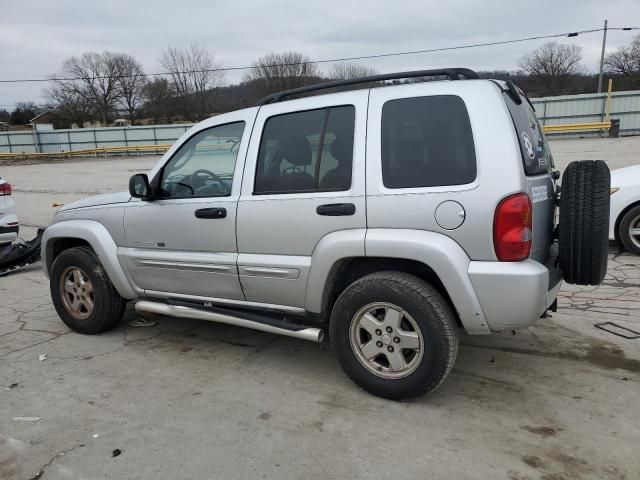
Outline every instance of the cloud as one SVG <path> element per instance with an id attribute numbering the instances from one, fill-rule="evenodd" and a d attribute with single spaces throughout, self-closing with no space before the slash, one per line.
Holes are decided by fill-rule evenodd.
<path id="1" fill-rule="evenodd" d="M 211 49 L 226 66 L 249 65 L 258 57 L 272 51 L 297 50 L 315 59 L 374 54 L 494 41 L 600 27 L 608 14 L 610 26 L 626 26 L 627 19 L 640 18 L 640 2 L 629 0 L 536 1 L 532 2 L 457 0 L 446 2 L 427 0 L 371 0 L 367 1 L 327 0 L 318 3 L 282 0 L 260 1 L 167 1 L 151 0 L 87 2 L 60 0 L 53 2 L 22 0 L 18 2 L 4 2 L 0 21 L 0 78 L 42 78 L 56 72 L 65 58 L 85 52 L 109 50 L 128 53 L 137 57 L 148 72 L 158 71 L 157 58 L 168 45 L 181 46 L 196 43 Z M 450 66 L 466 66 L 477 69 L 516 69 L 519 57 L 540 45 L 542 40 L 518 44 L 372 60 L 364 62 L 382 72 L 398 70 Z M 43 84 L 0 84 L 0 106 L 24 100 L 42 101 Z M 592 34 L 561 40 L 582 46 L 587 68 L 595 72 L 599 59 L 601 34 Z M 608 50 L 630 42 L 633 32 L 609 32 Z M 227 74 L 228 81 L 240 81 L 242 72 Z"/>

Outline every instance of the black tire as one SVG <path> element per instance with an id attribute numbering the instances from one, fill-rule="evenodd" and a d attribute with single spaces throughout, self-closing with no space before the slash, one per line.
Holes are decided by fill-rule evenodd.
<path id="1" fill-rule="evenodd" d="M 606 273 L 608 254 L 608 237 L 610 202 L 610 172 L 605 162 L 597 160 L 571 162 L 564 172 L 562 179 L 560 202 L 559 235 L 559 264 L 566 282 L 579 285 L 596 285 L 601 283 Z"/>
<path id="2" fill-rule="evenodd" d="M 448 375 L 456 359 L 458 348 L 458 332 L 454 314 L 447 302 L 436 289 L 421 279 L 412 275 L 400 272 L 377 272 L 361 278 L 344 290 L 337 300 L 332 311 L 330 325 L 330 338 L 338 360 L 345 373 L 358 385 L 365 390 L 377 396 L 394 400 L 406 400 L 419 397 L 434 391 Z M 421 333 L 424 347 L 421 359 L 413 371 L 404 377 L 391 379 L 378 376 L 365 367 L 352 346 L 350 332 L 357 313 L 366 306 L 381 302 L 387 303 L 399 307 L 411 316 Z"/>
<path id="3" fill-rule="evenodd" d="M 637 205 L 626 212 L 619 222 L 618 235 L 621 242 L 625 249 L 633 254 L 640 255 L 640 246 L 636 242 L 640 241 L 639 237 L 635 243 L 630 234 L 630 228 L 640 228 L 640 205 Z"/>
<path id="4" fill-rule="evenodd" d="M 85 334 L 97 334 L 113 328 L 121 319 L 126 307 L 126 301 L 116 291 L 105 272 L 96 254 L 89 247 L 75 247 L 64 251 L 58 255 L 53 264 L 50 275 L 50 291 L 54 306 L 61 319 L 68 327 L 77 332 Z M 80 269 L 88 278 L 93 288 L 92 298 L 93 302 L 93 307 L 90 313 L 86 312 L 87 318 L 80 319 L 75 317 L 65 305 L 66 301 L 63 297 L 62 289 L 63 275 L 75 268 Z"/>

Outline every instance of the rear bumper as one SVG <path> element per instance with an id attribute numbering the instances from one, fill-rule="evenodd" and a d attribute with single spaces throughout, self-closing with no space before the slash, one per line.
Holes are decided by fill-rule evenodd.
<path id="1" fill-rule="evenodd" d="M 0 226 L 0 244 L 12 243 L 17 239 L 19 231 L 19 224 L 14 226 Z"/>
<path id="2" fill-rule="evenodd" d="M 539 318 L 555 300 L 562 283 L 560 273 L 556 268 L 546 266 L 536 261 L 530 259 L 519 262 L 481 262 L 473 261 L 469 263 L 468 273 L 490 329 L 494 331 L 525 328 Z"/>

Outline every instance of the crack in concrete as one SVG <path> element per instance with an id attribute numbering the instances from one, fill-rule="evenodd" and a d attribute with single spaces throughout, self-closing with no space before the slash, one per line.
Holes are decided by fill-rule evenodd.
<path id="1" fill-rule="evenodd" d="M 68 448 L 62 450 L 57 453 L 45 464 L 39 469 L 38 473 L 28 480 L 40 480 L 45 473 L 47 468 L 51 466 L 55 460 L 67 454 L 72 452 L 81 447 L 83 447 L 86 445 L 84 443 L 80 443 Z"/>
<path id="2" fill-rule="evenodd" d="M 7 306 L 5 307 L 14 312 L 17 316 L 14 322 L 18 323 L 19 325 L 18 329 L 0 335 L 0 338 L 9 335 L 24 331 L 24 332 L 45 333 L 43 334 L 53 335 L 51 338 L 23 347 L 16 349 L 10 350 L 0 355 L 0 359 L 8 356 L 37 346 L 57 339 L 71 332 L 69 331 L 62 333 L 27 327 L 27 320 L 23 320 L 24 317 L 32 313 L 45 306 L 50 305 L 47 303 L 40 303 L 30 310 L 24 311 L 17 311 L 13 306 Z"/>
<path id="3" fill-rule="evenodd" d="M 23 351 L 29 349 L 56 339 L 62 336 L 67 334 L 65 333 L 52 338 L 41 341 L 18 349 L 9 351 L 4 354 L 0 355 L 0 358 L 4 358 L 8 356 L 9 355 Z"/>

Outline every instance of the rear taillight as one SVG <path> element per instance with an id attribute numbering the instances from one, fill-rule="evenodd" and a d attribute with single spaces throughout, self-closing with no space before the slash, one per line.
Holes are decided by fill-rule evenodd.
<path id="1" fill-rule="evenodd" d="M 8 183 L 2 183 L 4 184 L 0 184 L 0 196 L 12 195 L 12 188 L 10 184 Z"/>
<path id="2" fill-rule="evenodd" d="M 496 208 L 494 219 L 494 244 L 496 255 L 499 261 L 519 261 L 528 258 L 530 254 L 532 239 L 532 207 L 531 202 L 527 194 L 523 193 L 519 193 L 510 196 L 502 200 Z"/>

